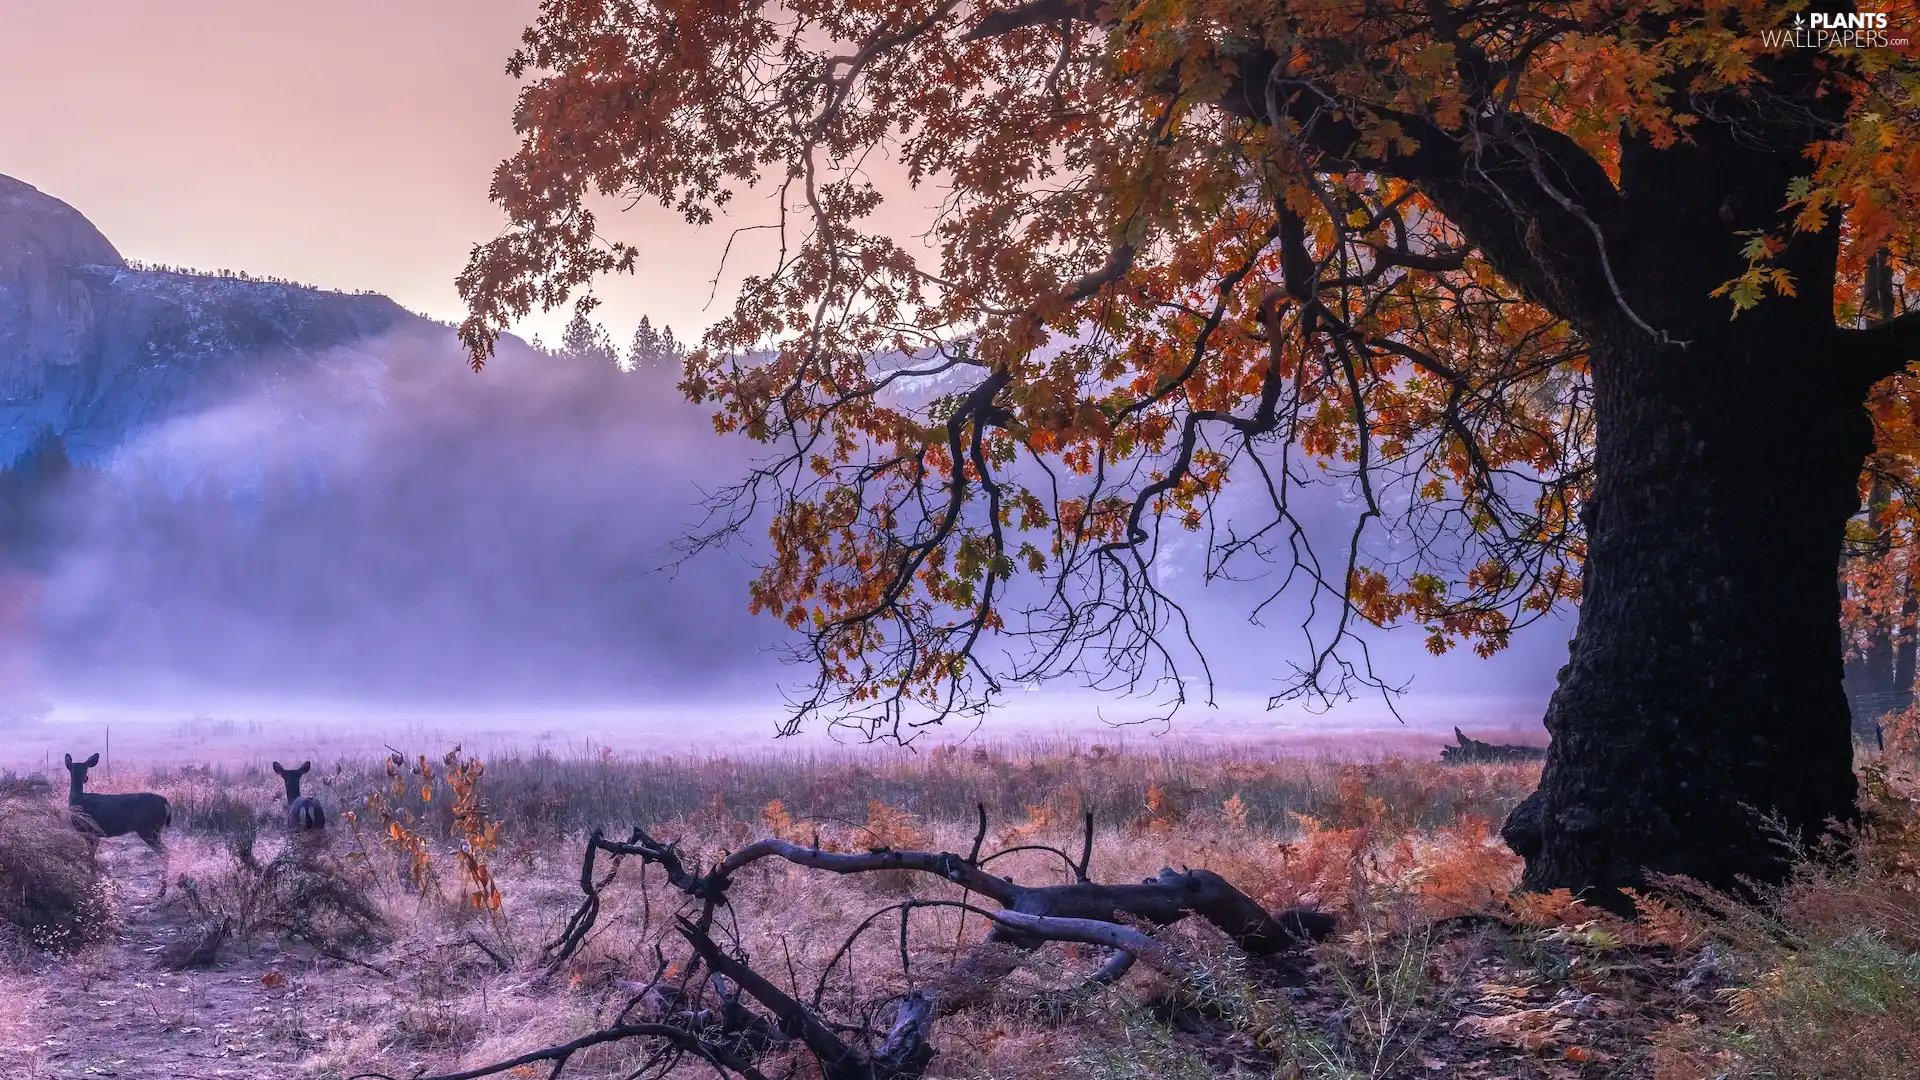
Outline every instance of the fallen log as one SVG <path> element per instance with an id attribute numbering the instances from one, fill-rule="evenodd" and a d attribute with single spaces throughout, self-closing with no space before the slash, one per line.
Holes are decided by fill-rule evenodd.
<path id="1" fill-rule="evenodd" d="M 1547 752 L 1544 748 L 1520 744 L 1496 744 L 1470 739 L 1457 726 L 1454 730 L 1457 744 L 1442 747 L 1439 758 L 1444 765 L 1529 762 L 1544 760 Z"/>

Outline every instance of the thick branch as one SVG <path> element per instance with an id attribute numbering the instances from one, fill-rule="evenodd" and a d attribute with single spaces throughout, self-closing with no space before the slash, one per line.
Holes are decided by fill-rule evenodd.
<path id="1" fill-rule="evenodd" d="M 935 1015 L 933 1000 L 926 994 L 916 992 L 907 996 L 898 1005 L 893 1024 L 888 1036 L 873 1058 L 873 1071 L 876 1076 L 917 1077 L 923 1074 L 935 1053 L 932 1044 L 932 1026 Z"/>
<path id="2" fill-rule="evenodd" d="M 723 902 L 732 874 L 753 863 L 772 856 L 809 868 L 844 874 L 906 869 L 936 875 L 991 899 L 1011 911 L 1033 917 L 1110 922 L 1123 915 L 1165 926 L 1195 913 L 1228 934 L 1241 949 L 1265 957 L 1328 935 L 1333 929 L 1332 917 L 1310 909 L 1291 909 L 1273 915 L 1213 871 L 1198 869 L 1179 872 L 1164 868 L 1154 879 L 1138 884 L 1112 885 L 1083 882 L 1031 888 L 988 873 L 956 854 L 882 849 L 863 853 L 827 852 L 772 838 L 759 840 L 730 855 L 705 875 L 693 875 L 682 867 L 672 846 L 659 843 L 636 828 L 637 843 L 619 843 L 596 837 L 591 842 L 606 850 L 636 855 L 665 867 L 670 882 L 690 896 L 716 903 Z"/>
<path id="3" fill-rule="evenodd" d="M 1154 879 L 1135 885 L 1110 885 L 1083 883 L 1033 888 L 1018 887 L 1009 906 L 1014 912 L 1053 919 L 1092 920 L 1108 923 L 1123 915 L 1166 926 L 1192 914 L 1198 915 L 1228 935 L 1240 949 L 1257 956 L 1272 955 L 1331 934 L 1334 925 L 1332 917 L 1310 909 L 1289 909 L 1273 915 L 1216 873 L 1201 868 L 1178 872 L 1164 868 Z"/>
<path id="4" fill-rule="evenodd" d="M 767 857 L 779 857 L 806 867 L 844 874 L 906 869 L 935 874 L 997 901 L 1012 912 L 1034 917 L 1110 923 L 1121 914 L 1165 926 L 1195 913 L 1228 934 L 1240 948 L 1254 955 L 1267 956 L 1328 935 L 1334 926 L 1331 916 L 1306 909 L 1291 909 L 1273 915 L 1217 874 L 1204 868 L 1178 872 L 1165 868 L 1151 881 L 1133 885 L 1110 885 L 1085 882 L 1031 888 L 985 873 L 954 854 L 887 850 L 856 854 L 825 852 L 769 838 L 757 842 L 728 857 L 706 878 L 692 880 L 687 888 L 692 896 L 716 895 L 704 882 L 721 881 L 746 865 Z"/>
<path id="5" fill-rule="evenodd" d="M 1920 311 L 1912 311 L 1865 329 L 1836 329 L 1836 347 L 1829 363 L 1838 363 L 1857 386 L 1863 388 L 1906 369 L 1909 364 L 1920 360 Z"/>
<path id="6" fill-rule="evenodd" d="M 783 1033 L 800 1039 L 818 1060 L 825 1080 L 907 1080 L 921 1075 L 933 1054 L 927 1042 L 932 1020 L 930 1007 L 902 1005 L 893 1031 L 880 1054 L 870 1059 L 845 1043 L 806 1006 L 785 993 L 746 964 L 725 953 L 700 927 L 683 918 L 677 927 L 710 969 L 733 980 L 748 994 L 773 1013 Z"/>
<path id="7" fill-rule="evenodd" d="M 1067 21 L 1095 22 L 1100 4 L 1097 0 L 1033 0 L 1009 9 L 989 13 L 983 16 L 973 30 L 964 35 L 963 40 L 977 40 L 1001 35 L 1021 29 Z"/>
<path id="8" fill-rule="evenodd" d="M 1050 941 L 1074 942 L 1108 947 L 1138 959 L 1167 974 L 1179 977 L 1191 974 L 1191 967 L 1155 938 L 1134 928 L 1097 919 L 1037 916 L 1014 911 L 1001 911 L 990 916 L 994 923 L 1022 934 Z"/>
<path id="9" fill-rule="evenodd" d="M 1012 903 L 1019 890 L 1011 881 L 986 873 L 962 857 L 951 853 L 881 850 L 859 853 L 834 853 L 771 838 L 758 841 L 729 856 L 715 867 L 709 878 L 723 881 L 746 866 L 767 857 L 778 857 L 802 866 L 842 874 L 862 873 L 889 870 L 913 870 L 937 875 L 1005 905 Z"/>

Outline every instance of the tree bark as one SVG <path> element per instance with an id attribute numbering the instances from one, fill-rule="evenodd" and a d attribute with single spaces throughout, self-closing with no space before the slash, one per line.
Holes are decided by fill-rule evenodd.
<path id="1" fill-rule="evenodd" d="M 1736 323 L 1736 327 L 1680 348 L 1659 348 L 1627 331 L 1596 338 L 1594 364 L 1598 434 L 1595 493 L 1587 510 L 1589 549 L 1579 627 L 1545 719 L 1552 738 L 1540 788 L 1513 812 L 1502 834 L 1526 861 L 1525 888 L 1563 888 L 1618 908 L 1618 887 L 1643 882 L 1648 871 L 1687 875 L 1724 888 L 1744 878 L 1777 878 L 1787 864 L 1772 818 L 1796 841 L 1814 840 L 1830 819 L 1848 817 L 1855 798 L 1835 573 L 1847 520 L 1859 508 L 1858 479 L 1873 438 L 1859 391 L 1823 371 L 1818 341 Z"/>

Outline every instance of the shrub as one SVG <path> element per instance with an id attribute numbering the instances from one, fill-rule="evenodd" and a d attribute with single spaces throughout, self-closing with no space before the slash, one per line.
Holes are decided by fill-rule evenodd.
<path id="1" fill-rule="evenodd" d="M 45 775 L 34 773 L 21 774 L 9 769 L 0 769 L 0 802 L 11 800 L 49 800 L 55 793 L 54 785 Z"/>
<path id="2" fill-rule="evenodd" d="M 265 933 L 301 939 L 327 955 L 339 956 L 351 948 L 385 940 L 386 920 L 365 895 L 372 881 L 366 870 L 342 863 L 313 844 L 296 840 L 264 864 L 254 855 L 251 835 L 229 838 L 228 864 L 201 877 L 181 877 L 180 888 L 199 925 L 194 932 L 175 944 L 162 959 L 171 968 L 210 966 L 226 942 L 245 943 Z"/>
<path id="3" fill-rule="evenodd" d="M 1729 992 L 1730 1012 L 1745 1030 L 1736 1041 L 1752 1067 L 1752 1073 L 1788 1080 L 1876 1080 L 1910 1076 L 1914 1060 L 1920 1056 L 1920 956 L 1902 948 L 1879 933 L 1867 929 L 1832 942 L 1815 943 L 1786 957 L 1751 986 Z"/>
<path id="4" fill-rule="evenodd" d="M 21 941 L 42 948 L 62 950 L 75 948 L 104 938 L 110 926 L 110 910 L 91 845 L 71 824 L 66 809 L 45 801 L 8 794 L 0 797 L 0 929 Z"/>
<path id="5" fill-rule="evenodd" d="M 1818 848 L 1792 848 L 1797 867 L 1785 886 L 1762 890 L 1758 902 L 1725 895 L 1684 879 L 1658 879 L 1699 927 L 1727 950 L 1736 984 L 1719 995 L 1729 1013 L 1724 1024 L 1679 1023 L 1660 1038 L 1657 1080 L 1707 1074 L 1774 1080 L 1893 1080 L 1913 1075 L 1912 1062 L 1920 1057 L 1920 778 L 1883 760 L 1862 767 L 1861 818 L 1859 825 L 1843 827 Z"/>

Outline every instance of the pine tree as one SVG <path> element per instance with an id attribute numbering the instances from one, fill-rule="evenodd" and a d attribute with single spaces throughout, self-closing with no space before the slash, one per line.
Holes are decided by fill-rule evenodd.
<path id="1" fill-rule="evenodd" d="M 626 359 L 625 370 L 635 370 L 653 366 L 658 361 L 662 345 L 662 337 L 653 327 L 649 318 L 643 315 L 637 327 Z"/>
<path id="2" fill-rule="evenodd" d="M 617 355 L 605 328 L 589 318 L 584 311 L 576 311 L 565 330 L 558 354 L 573 359 L 595 360 L 617 365 Z"/>
<path id="3" fill-rule="evenodd" d="M 648 317 L 643 316 L 637 328 L 624 366 L 628 370 L 655 368 L 678 367 L 685 353 L 669 326 L 656 330 Z"/>

